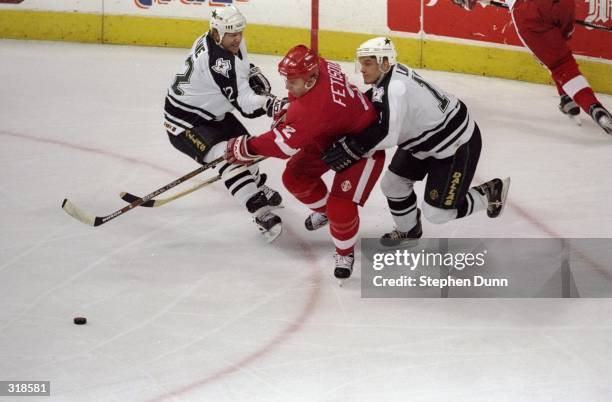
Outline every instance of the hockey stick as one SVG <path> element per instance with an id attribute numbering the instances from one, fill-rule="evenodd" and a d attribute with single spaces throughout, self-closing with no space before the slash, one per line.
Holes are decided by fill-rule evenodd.
<path id="1" fill-rule="evenodd" d="M 612 32 L 612 27 L 594 24 L 583 20 L 575 20 L 576 24 L 588 27 L 605 31 Z"/>
<path id="2" fill-rule="evenodd" d="M 121 215 L 159 195 L 169 190 L 214 166 L 224 160 L 224 158 L 220 157 L 209 163 L 203 165 L 197 169 L 152 192 L 141 198 L 139 198 L 132 202 L 128 205 L 106 216 L 95 216 L 84 211 L 71 202 L 67 199 L 64 199 L 62 203 L 62 209 L 69 215 L 85 224 L 96 227 L 105 223 Z"/>
<path id="3" fill-rule="evenodd" d="M 492 0 L 479 0 L 479 4 L 480 3 L 484 5 L 491 5 L 495 7 L 508 9 L 509 8 L 507 4 L 500 2 Z"/>
<path id="4" fill-rule="evenodd" d="M 203 182 L 196 185 L 191 188 L 167 198 L 157 199 L 151 199 L 140 205 L 142 207 L 159 207 L 177 199 L 187 195 L 193 192 L 209 185 L 221 179 L 221 175 L 217 175 Z M 118 195 L 125 201 L 130 203 L 140 198 L 138 196 L 128 192 L 122 192 Z M 255 160 L 252 164 L 258 163 L 267 157 L 263 157 Z"/>
<path id="5" fill-rule="evenodd" d="M 612 28 L 607 26 L 595 24 L 582 20 L 575 19 L 576 24 L 592 28 L 610 32 Z M 509 8 L 507 4 L 493 0 L 483 0 L 479 2 L 485 5 L 491 5 L 495 7 L 508 9 Z"/>
<path id="6" fill-rule="evenodd" d="M 208 180 L 198 184 L 189 189 L 179 193 L 167 198 L 157 199 L 151 199 L 145 202 L 140 205 L 142 207 L 159 207 L 193 192 L 211 184 L 221 179 L 221 175 L 218 175 L 213 177 Z M 131 203 L 141 198 L 137 196 L 128 192 L 120 192 L 120 197 L 125 201 Z"/>

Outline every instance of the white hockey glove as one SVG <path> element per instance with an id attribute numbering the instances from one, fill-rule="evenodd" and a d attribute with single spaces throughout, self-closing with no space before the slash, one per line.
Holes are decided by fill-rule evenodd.
<path id="1" fill-rule="evenodd" d="M 473 9 L 478 1 L 476 0 L 451 0 L 453 3 L 459 6 L 464 8 L 469 11 Z"/>
<path id="2" fill-rule="evenodd" d="M 259 68 L 251 63 L 248 77 L 249 85 L 254 92 L 259 95 L 269 95 L 271 91 L 271 85 L 268 79 L 264 75 Z"/>
<path id="3" fill-rule="evenodd" d="M 264 107 L 267 115 L 275 120 L 279 120 L 286 112 L 289 106 L 288 98 L 279 98 L 272 95 L 267 100 Z"/>
<path id="4" fill-rule="evenodd" d="M 254 155 L 248 152 L 248 144 L 247 144 L 249 136 L 244 135 L 228 140 L 224 156 L 226 161 L 233 164 L 244 165 L 252 164 L 254 160 L 258 159 L 259 155 Z"/>

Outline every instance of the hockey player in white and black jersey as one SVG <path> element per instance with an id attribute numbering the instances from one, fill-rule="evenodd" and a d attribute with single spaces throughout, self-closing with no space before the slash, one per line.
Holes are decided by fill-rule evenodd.
<path id="1" fill-rule="evenodd" d="M 373 150 L 379 150 L 398 146 L 381 183 L 381 189 L 387 199 L 396 229 L 383 235 L 380 242 L 384 245 L 395 246 L 422 236 L 421 213 L 432 223 L 440 224 L 469 215 L 477 211 L 486 209 L 489 217 L 494 218 L 501 214 L 506 201 L 510 180 L 497 178 L 475 187 L 470 186 L 478 162 L 481 149 L 481 136 L 478 126 L 470 116 L 464 103 L 423 78 L 407 66 L 396 62 L 397 55 L 391 39 L 380 37 L 366 41 L 357 50 L 357 59 L 365 83 L 373 86 L 367 93 L 379 113 L 379 121 L 358 135 L 346 136 L 335 143 L 323 153 L 323 158 L 333 170 L 340 171 L 351 165 Z M 414 182 L 423 180 L 427 176 L 424 199 L 419 210 L 413 188 Z"/>
<path id="2" fill-rule="evenodd" d="M 270 95 L 270 83 L 257 67 L 249 64 L 243 34 L 247 20 L 234 5 L 213 10 L 209 30 L 195 41 L 185 62 L 185 67 L 172 80 L 165 102 L 165 127 L 171 143 L 175 148 L 201 163 L 210 162 L 224 155 L 225 141 L 231 138 L 249 134 L 247 130 L 231 112 L 237 109 L 244 117 L 253 118 L 267 114 L 271 117 L 286 101 Z M 282 202 L 280 194 L 265 185 L 266 174 L 260 175 L 256 164 L 246 167 L 222 162 L 219 167 L 219 172 L 232 196 L 250 212 L 267 241 L 273 241 L 281 232 L 281 218 L 269 211 Z"/>

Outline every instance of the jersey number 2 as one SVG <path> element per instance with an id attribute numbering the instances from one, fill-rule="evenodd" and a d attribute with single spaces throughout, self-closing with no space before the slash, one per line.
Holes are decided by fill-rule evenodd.
<path id="1" fill-rule="evenodd" d="M 184 95 L 184 91 L 180 87 L 181 84 L 189 83 L 191 76 L 193 72 L 193 61 L 191 57 L 188 57 L 185 62 L 187 68 L 184 74 L 177 74 L 174 82 L 172 86 L 173 92 L 177 95 Z"/>

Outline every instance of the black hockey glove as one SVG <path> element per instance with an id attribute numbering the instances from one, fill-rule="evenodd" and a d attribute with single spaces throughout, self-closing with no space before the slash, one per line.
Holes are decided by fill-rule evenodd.
<path id="1" fill-rule="evenodd" d="M 271 85 L 268 79 L 264 75 L 259 68 L 251 63 L 248 77 L 249 85 L 254 92 L 259 95 L 269 95 L 271 91 Z"/>
<path id="2" fill-rule="evenodd" d="M 289 104 L 288 98 L 279 98 L 273 95 L 268 98 L 265 104 L 266 114 L 275 120 L 278 120 L 286 111 L 288 107 L 288 102 Z"/>
<path id="3" fill-rule="evenodd" d="M 337 172 L 342 172 L 360 160 L 367 151 L 358 144 L 352 136 L 347 137 L 343 137 L 335 142 L 327 149 L 321 155 L 322 160 L 333 170 Z"/>

